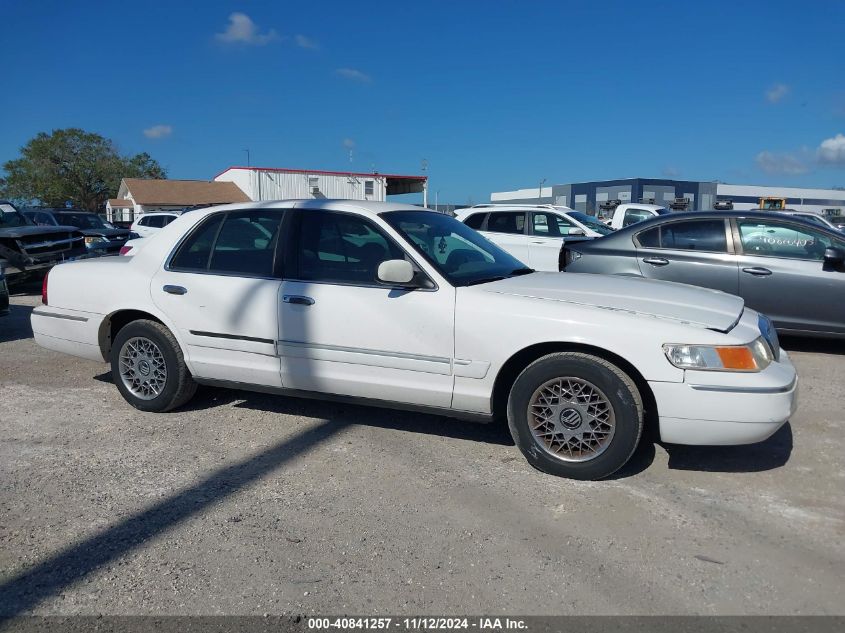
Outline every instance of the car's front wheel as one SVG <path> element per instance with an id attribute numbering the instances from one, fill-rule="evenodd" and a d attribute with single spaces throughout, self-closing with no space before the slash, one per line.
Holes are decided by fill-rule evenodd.
<path id="1" fill-rule="evenodd" d="M 508 422 L 514 441 L 533 466 L 547 473 L 575 479 L 592 480 L 608 476 L 623 466 L 630 458 L 637 446 L 643 429 L 643 407 L 641 395 L 632 379 L 615 365 L 601 358 L 584 353 L 565 352 L 547 355 L 537 360 L 524 369 L 514 382 L 508 399 Z"/>
<path id="2" fill-rule="evenodd" d="M 172 333 L 163 324 L 149 320 L 137 320 L 128 324 L 119 331 L 112 344 L 111 359 L 113 381 L 124 398 L 135 408 L 151 412 L 165 412 L 185 404 L 193 397 L 197 387 L 185 363 L 181 349 Z"/>

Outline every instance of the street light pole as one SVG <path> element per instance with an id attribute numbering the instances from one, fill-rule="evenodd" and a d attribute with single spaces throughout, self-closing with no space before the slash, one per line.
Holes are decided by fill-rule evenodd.
<path id="1" fill-rule="evenodd" d="M 247 148 L 246 148 L 242 151 L 246 152 L 247 160 L 247 167 L 251 166 L 250 165 L 250 150 Z"/>
<path id="2" fill-rule="evenodd" d="M 547 179 L 543 178 L 540 182 L 540 186 L 538 192 L 538 202 L 541 202 L 542 196 L 542 192 L 543 184 L 545 183 Z"/>

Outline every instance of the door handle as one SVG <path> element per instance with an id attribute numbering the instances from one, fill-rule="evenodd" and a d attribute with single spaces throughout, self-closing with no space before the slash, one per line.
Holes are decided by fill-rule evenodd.
<path id="1" fill-rule="evenodd" d="M 659 257 L 648 257 L 643 259 L 643 262 L 655 266 L 664 266 L 669 264 L 669 260 Z"/>
<path id="2" fill-rule="evenodd" d="M 283 295 L 283 302 L 285 303 L 299 305 L 305 305 L 309 306 L 314 304 L 315 300 L 311 297 L 295 295 Z"/>
<path id="3" fill-rule="evenodd" d="M 536 244 L 545 244 L 545 242 L 541 240 L 533 240 L 529 243 Z"/>
<path id="4" fill-rule="evenodd" d="M 185 287 L 174 285 L 164 285 L 162 289 L 164 292 L 175 295 L 184 295 L 187 293 L 187 289 Z"/>
<path id="5" fill-rule="evenodd" d="M 756 276 L 768 276 L 772 274 L 772 271 L 766 268 L 760 267 L 752 267 L 748 268 L 743 268 L 742 271 L 749 274 Z"/>

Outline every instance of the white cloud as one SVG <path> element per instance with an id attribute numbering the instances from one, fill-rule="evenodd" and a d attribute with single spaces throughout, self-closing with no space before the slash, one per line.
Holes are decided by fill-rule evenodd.
<path id="1" fill-rule="evenodd" d="M 775 153 L 767 151 L 760 151 L 755 158 L 755 162 L 760 169 L 768 173 L 775 174 L 779 174 L 796 175 L 803 174 L 809 171 L 809 167 L 800 159 L 795 155 L 788 153 Z"/>
<path id="2" fill-rule="evenodd" d="M 824 140 L 817 149 L 816 154 L 818 161 L 823 164 L 836 165 L 840 165 L 845 166 L 845 135 L 840 133 L 831 138 Z"/>
<path id="3" fill-rule="evenodd" d="M 765 94 L 767 100 L 771 103 L 776 103 L 780 101 L 788 94 L 790 90 L 789 86 L 778 82 L 768 89 Z"/>
<path id="4" fill-rule="evenodd" d="M 294 35 L 294 40 L 295 44 L 301 48 L 313 50 L 317 50 L 320 48 L 319 43 L 312 39 L 306 36 L 301 34 Z"/>
<path id="5" fill-rule="evenodd" d="M 371 83 L 372 79 L 370 76 L 359 70 L 351 68 L 340 68 L 336 70 L 336 74 L 347 79 L 361 83 Z"/>
<path id="6" fill-rule="evenodd" d="M 257 26 L 250 17 L 243 13 L 236 12 L 229 15 L 229 23 L 224 32 L 215 34 L 215 38 L 220 42 L 230 44 L 241 44 L 261 46 L 280 38 L 275 30 L 271 29 L 264 33 L 260 33 Z"/>
<path id="7" fill-rule="evenodd" d="M 159 124 L 143 130 L 143 134 L 148 138 L 153 139 L 158 139 L 165 138 L 171 135 L 172 131 L 172 127 L 169 125 Z"/>
<path id="8" fill-rule="evenodd" d="M 344 138 L 342 143 L 344 148 L 349 149 L 349 150 L 354 149 L 356 145 L 355 141 L 351 138 Z"/>

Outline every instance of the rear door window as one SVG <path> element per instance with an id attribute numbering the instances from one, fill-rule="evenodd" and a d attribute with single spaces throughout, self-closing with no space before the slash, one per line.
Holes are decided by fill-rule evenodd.
<path id="1" fill-rule="evenodd" d="M 209 267 L 210 272 L 242 274 L 248 276 L 271 277 L 273 273 L 274 254 L 279 232 L 282 213 L 268 210 L 251 210 L 227 213 L 216 240 L 212 252 Z"/>
<path id="2" fill-rule="evenodd" d="M 490 214 L 487 226 L 487 231 L 500 233 L 517 234 L 525 234 L 525 212 L 494 212 Z"/>
<path id="3" fill-rule="evenodd" d="M 637 241 L 642 248 L 657 248 L 677 250 L 691 250 L 705 252 L 727 252 L 727 241 L 725 223 L 724 219 L 702 219 L 668 223 L 658 227 L 654 227 L 637 234 Z"/>

